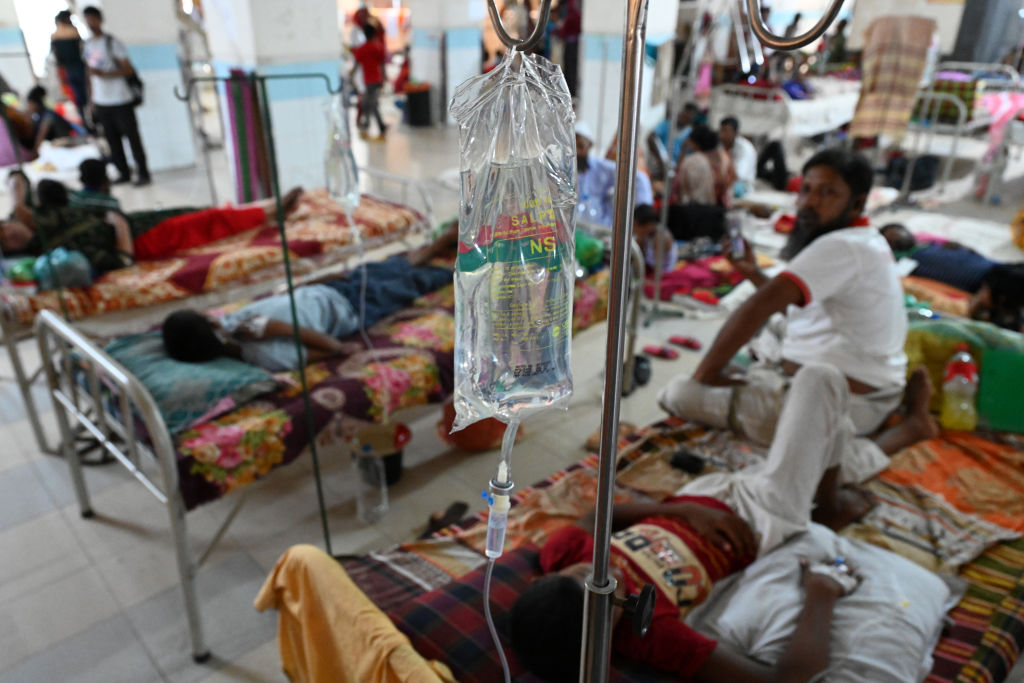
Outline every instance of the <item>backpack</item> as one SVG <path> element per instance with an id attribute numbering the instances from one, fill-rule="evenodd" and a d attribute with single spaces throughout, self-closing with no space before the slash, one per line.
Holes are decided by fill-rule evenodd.
<path id="1" fill-rule="evenodd" d="M 132 96 L 131 104 L 134 108 L 140 106 L 144 100 L 144 92 L 145 86 L 132 65 L 132 71 L 125 79 Z M 106 34 L 105 41 L 108 56 L 113 60 L 112 47 L 113 38 L 110 34 Z"/>

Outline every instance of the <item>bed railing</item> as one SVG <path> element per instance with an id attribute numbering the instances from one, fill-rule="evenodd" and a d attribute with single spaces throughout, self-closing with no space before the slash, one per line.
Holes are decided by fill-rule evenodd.
<path id="1" fill-rule="evenodd" d="M 83 436 L 92 440 L 132 474 L 168 511 L 191 640 L 193 657 L 198 663 L 210 657 L 204 640 L 194 581 L 199 566 L 230 523 L 244 499 L 240 499 L 199 559 L 194 561 L 185 520 L 185 506 L 180 492 L 175 449 L 162 415 L 148 390 L 131 374 L 84 335 L 51 311 L 41 311 L 35 321 L 35 333 L 60 431 L 60 449 L 67 462 L 82 518 L 94 517 L 76 442 Z M 144 442 L 136 431 L 136 419 L 149 437 Z"/>
<path id="2" fill-rule="evenodd" d="M 425 184 L 421 181 L 371 167 L 362 166 L 358 169 L 361 174 L 377 182 L 370 183 L 370 187 L 363 187 L 364 191 L 372 191 L 381 187 L 381 183 L 391 183 L 399 186 L 398 196 L 391 200 L 407 206 L 414 206 L 410 202 L 410 194 L 415 193 L 422 203 L 423 211 L 427 224 L 427 230 L 431 229 L 435 224 L 434 206 L 433 199 Z"/>

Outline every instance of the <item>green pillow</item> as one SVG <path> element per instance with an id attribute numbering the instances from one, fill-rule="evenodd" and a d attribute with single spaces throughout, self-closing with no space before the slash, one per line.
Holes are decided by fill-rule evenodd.
<path id="1" fill-rule="evenodd" d="M 279 385 L 274 376 L 259 367 L 226 357 L 203 363 L 186 363 L 177 361 L 166 355 L 160 331 L 119 338 L 107 346 L 106 352 L 136 377 L 153 396 L 171 434 L 182 431 L 202 417 L 209 419 L 230 411 L 259 395 L 273 391 Z"/>

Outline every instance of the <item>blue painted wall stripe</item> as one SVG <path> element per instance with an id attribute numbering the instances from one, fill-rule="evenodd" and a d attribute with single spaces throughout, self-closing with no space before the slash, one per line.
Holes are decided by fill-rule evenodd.
<path id="1" fill-rule="evenodd" d="M 482 30 L 477 27 L 465 27 L 446 30 L 446 41 L 448 49 L 463 49 L 472 48 L 481 49 L 482 35 Z"/>
<path id="2" fill-rule="evenodd" d="M 21 30 L 17 27 L 0 27 L 0 46 L 5 48 L 16 47 L 24 49 L 24 43 Z"/>
<path id="3" fill-rule="evenodd" d="M 583 45 L 583 56 L 585 60 L 598 61 L 604 60 L 613 61 L 621 61 L 623 46 L 622 34 L 611 34 L 591 33 L 582 35 Z"/>
<path id="4" fill-rule="evenodd" d="M 440 44 L 439 33 L 423 29 L 414 28 L 412 38 L 412 47 L 418 49 L 440 49 Z"/>
<path id="5" fill-rule="evenodd" d="M 176 43 L 161 43 L 159 44 L 148 44 L 126 45 L 130 60 L 138 71 L 177 69 L 179 65 Z"/>

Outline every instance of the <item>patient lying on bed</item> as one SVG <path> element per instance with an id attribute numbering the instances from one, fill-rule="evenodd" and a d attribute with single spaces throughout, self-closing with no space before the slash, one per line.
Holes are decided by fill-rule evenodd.
<path id="1" fill-rule="evenodd" d="M 621 592 L 633 593 L 649 582 L 657 588 L 653 621 L 645 637 L 636 637 L 627 622 L 616 625 L 612 642 L 616 652 L 687 680 L 702 682 L 807 681 L 827 667 L 832 611 L 838 598 L 856 589 L 859 579 L 855 570 L 838 557 L 822 563 L 818 556 L 802 571 L 807 600 L 789 645 L 774 667 L 764 665 L 691 629 L 682 618 L 708 596 L 714 583 L 737 571 L 809 528 L 812 505 L 834 507 L 841 504 L 834 470 L 838 452 L 824 443 L 825 457 L 773 445 L 765 460 L 738 472 L 706 474 L 683 486 L 678 496 L 658 505 L 617 505 L 613 513 L 611 563 Z M 592 569 L 594 513 L 553 534 L 541 550 L 540 565 L 547 576 L 534 583 L 513 606 L 510 625 L 513 646 L 521 662 L 537 674 L 551 681 L 578 680 L 585 577 Z M 801 400 L 824 386 L 838 396 L 845 381 L 835 369 L 821 366 L 803 368 L 791 390 Z M 837 432 L 838 410 L 826 404 L 806 415 L 787 407 L 782 413 L 780 429 L 804 426 Z"/>
<path id="2" fill-rule="evenodd" d="M 880 229 L 897 258 L 908 258 L 918 263 L 912 276 L 929 278 L 972 294 L 968 313 L 972 319 L 984 320 L 1004 328 L 1019 332 L 1024 331 L 1024 263 L 998 263 L 961 244 L 916 238 L 904 225 L 893 223 Z"/>
<path id="3" fill-rule="evenodd" d="M 232 356 L 271 371 L 295 370 L 305 365 L 340 353 L 344 349 L 338 340 L 360 330 L 360 310 L 363 300 L 361 266 L 347 276 L 330 277 L 298 287 L 294 294 L 299 327 L 297 331 L 303 348 L 301 358 L 295 345 L 290 302 L 287 293 L 255 301 L 220 321 L 193 310 L 183 310 L 170 314 L 163 323 L 162 332 L 165 348 L 169 356 L 183 362 L 205 362 L 221 356 Z M 368 327 L 406 306 L 420 296 L 438 289 L 452 281 L 452 270 L 428 264 L 430 260 L 450 250 L 453 243 L 453 233 L 449 232 L 436 241 L 405 256 L 393 256 L 383 262 L 366 264 L 366 283 L 363 328 Z"/>

